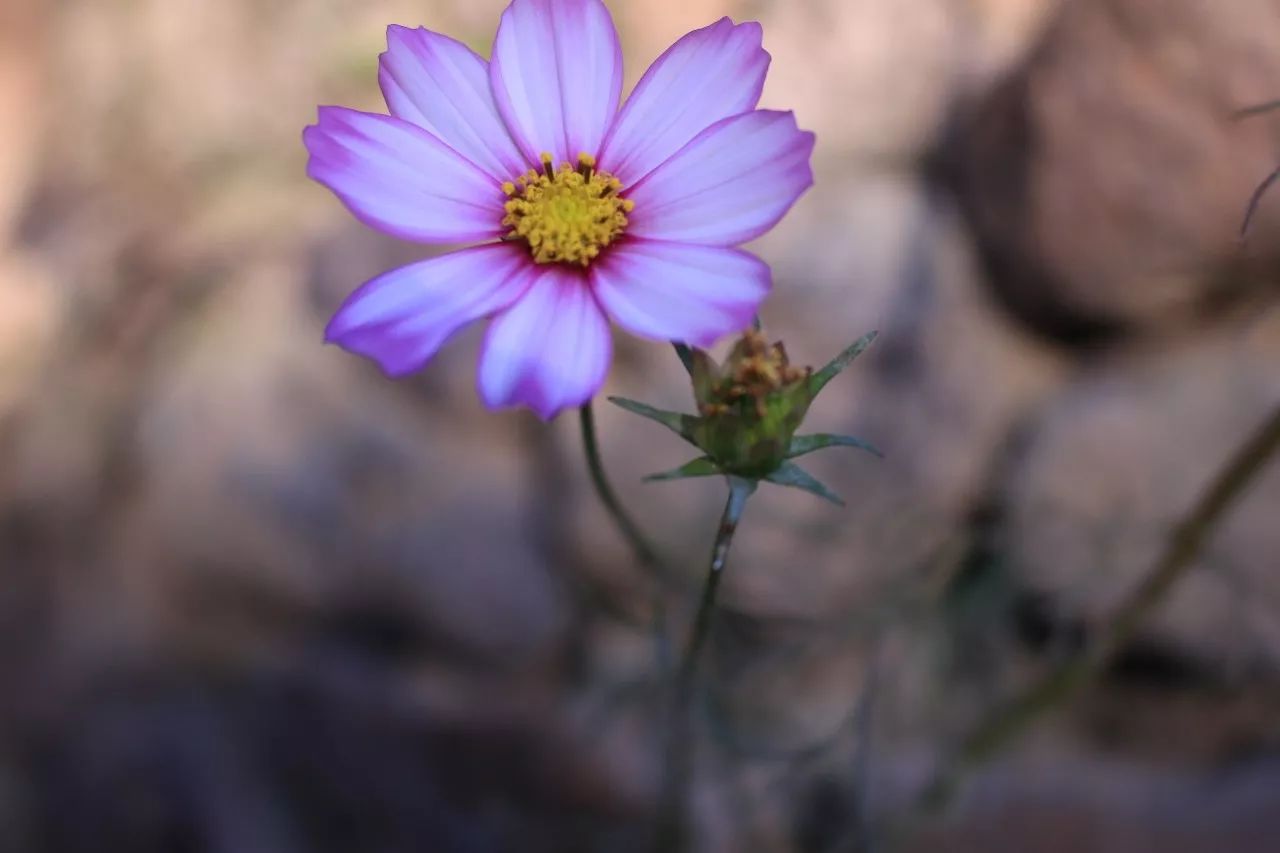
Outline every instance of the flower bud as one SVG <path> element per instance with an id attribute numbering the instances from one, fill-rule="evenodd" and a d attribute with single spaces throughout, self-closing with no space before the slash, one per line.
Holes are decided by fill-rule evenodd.
<path id="1" fill-rule="evenodd" d="M 725 472 L 747 477 L 763 478 L 779 467 L 786 458 L 793 435 L 807 413 L 812 397 L 809 387 L 813 369 L 792 367 L 782 342 L 770 344 L 760 332 L 752 330 L 745 333 L 734 346 L 723 364 L 718 365 L 702 350 L 694 350 L 692 374 L 695 398 L 700 416 L 694 428 L 694 440 Z"/>
<path id="2" fill-rule="evenodd" d="M 631 412 L 661 424 L 696 446 L 705 454 L 675 469 L 646 478 L 654 481 L 683 479 L 721 474 L 756 482 L 761 480 L 803 490 L 840 505 L 841 499 L 791 460 L 825 448 L 841 446 L 858 448 L 879 456 L 880 452 L 868 442 L 855 437 L 829 434 L 795 435 L 816 395 L 870 345 L 877 333 L 870 332 L 851 345 L 820 370 L 792 367 L 782 342 L 769 344 L 759 331 L 748 331 L 739 339 L 723 364 L 717 364 L 706 352 L 677 345 L 677 351 L 689 370 L 699 415 L 660 410 L 637 401 L 614 397 L 610 401 Z"/>

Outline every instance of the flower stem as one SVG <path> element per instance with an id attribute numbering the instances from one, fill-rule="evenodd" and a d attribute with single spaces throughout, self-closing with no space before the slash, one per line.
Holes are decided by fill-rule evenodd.
<path id="1" fill-rule="evenodd" d="M 656 569 L 661 567 L 661 560 L 636 523 L 622 506 L 607 477 L 599 451 L 592 403 L 589 401 L 580 408 L 580 423 L 585 456 L 593 484 L 599 498 L 618 529 L 630 546 L 638 562 L 647 568 Z"/>
<path id="2" fill-rule="evenodd" d="M 693 747 L 692 703 L 698 663 L 709 632 L 719 586 L 724 573 L 731 544 L 748 499 L 756 488 L 756 482 L 732 476 L 728 478 L 729 493 L 717 532 L 693 627 L 675 677 L 666 748 L 663 793 L 654 850 L 663 853 L 673 853 L 687 848 L 686 813 L 688 794 L 692 781 Z"/>
<path id="3" fill-rule="evenodd" d="M 658 553 L 620 502 L 607 477 L 599 450 L 592 402 L 589 401 L 580 408 L 580 424 L 584 451 L 591 479 L 598 497 L 617 528 L 629 545 L 637 562 L 653 574 L 654 588 L 652 607 L 652 629 L 657 664 L 660 675 L 665 678 L 671 667 L 671 654 L 668 634 L 664 588 L 666 580 L 666 569 Z"/>
<path id="4" fill-rule="evenodd" d="M 1260 429 L 1239 447 L 1195 505 L 1174 530 L 1160 558 L 1110 618 L 1101 636 L 1084 653 L 1055 669 L 1019 695 L 987 716 L 961 743 L 950 765 L 937 774 L 918 799 L 916 811 L 927 813 L 939 810 L 953 798 L 967 770 L 995 756 L 1035 723 L 1079 694 L 1111 661 L 1136 632 L 1140 625 L 1162 602 L 1191 566 L 1229 509 L 1280 450 L 1280 407 L 1274 409 Z"/>

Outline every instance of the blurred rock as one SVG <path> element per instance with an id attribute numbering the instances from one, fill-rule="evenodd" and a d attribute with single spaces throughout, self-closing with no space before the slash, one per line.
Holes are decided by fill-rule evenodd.
<path id="1" fill-rule="evenodd" d="M 380 660 L 355 657 L 342 647 L 312 648 L 280 664 L 200 680 L 187 673 L 134 673 L 84 692 L 23 749 L 30 795 L 15 824 L 0 825 L 0 830 L 30 828 L 43 853 L 78 853 L 105 850 L 151 853 L 198 850 L 214 853 L 290 853 L 361 850 L 379 853 L 408 853 L 428 847 L 452 853 L 494 853 L 507 850 L 579 851 L 639 849 L 634 811 L 614 786 L 612 770 L 559 732 L 545 694 L 507 681 L 502 685 L 480 682 L 453 685 L 470 700 L 467 712 L 449 712 L 423 699 L 411 675 Z"/>
<path id="2" fill-rule="evenodd" d="M 25 399 L 56 337 L 62 307 L 48 271 L 28 254 L 16 252 L 6 254 L 0 248 L 0 421 Z"/>
<path id="3" fill-rule="evenodd" d="M 1226 460 L 1280 402 L 1280 313 L 1273 309 L 1264 316 L 1243 318 L 1212 336 L 1177 350 L 1147 349 L 1105 357 L 1042 412 L 1023 453 L 1016 455 L 1001 501 L 1007 515 L 1000 539 L 1011 573 L 1065 622 L 1081 621 L 1086 631 L 1098 625 L 1135 586 L 1165 546 L 1173 526 L 1188 512 Z M 1276 510 L 1280 505 L 1280 465 L 1274 459 L 1250 491 L 1233 506 L 1196 565 L 1142 629 L 1141 638 L 1232 680 L 1262 674 L 1274 679 L 1280 672 L 1280 577 L 1276 573 L 1280 541 Z"/>
<path id="4" fill-rule="evenodd" d="M 920 155 L 940 129 L 956 97 L 983 86 L 1021 55 L 1060 0 L 985 0 L 958 4 L 949 0 L 901 0 L 895 4 L 871 0 L 808 0 L 802 4 L 783 0 L 761 0 L 744 6 L 743 17 L 758 17 L 765 27 L 765 45 L 774 59 L 762 104 L 768 108 L 795 109 L 802 125 L 818 132 L 820 157 L 843 156 L 874 162 L 908 163 Z"/>
<path id="5" fill-rule="evenodd" d="M 707 677 L 709 687 L 708 736 L 731 754 L 764 760 L 821 751 L 839 743 L 852 730 L 857 706 L 870 680 L 868 675 L 874 651 L 865 624 L 816 626 L 804 620 L 763 618 L 726 610 L 719 613 Z"/>
<path id="6" fill-rule="evenodd" d="M 825 152 L 884 159 L 907 159 L 922 149 L 940 125 L 952 95 L 960 48 L 955 4 L 937 0 L 912 0 L 908 14 L 900 4 L 886 4 L 877 0 L 821 0 L 805 3 L 767 2 L 759 14 L 767 35 L 765 45 L 774 57 L 763 104 L 796 111 L 802 125 L 819 133 L 819 156 Z M 839 39 L 828 37 L 834 31 L 843 34 Z"/>
<path id="7" fill-rule="evenodd" d="M 39 0 L 7 0 L 0 8 L 0 126 L 5 130 L 0 136 L 0 424 L 4 421 L 23 396 L 55 336 L 60 306 L 55 293 L 55 285 L 40 259 L 21 249 L 21 226 L 45 134 L 49 104 L 48 75 L 50 12 Z"/>
<path id="8" fill-rule="evenodd" d="M 1033 48 L 1045 28 L 1064 4 L 1065 0 L 971 0 L 963 4 L 956 4 L 956 13 L 961 16 L 962 36 L 965 41 L 964 68 L 966 79 L 962 95 L 973 94 L 1005 74 Z"/>
<path id="9" fill-rule="evenodd" d="M 1060 755 L 1050 763 L 1043 759 L 987 772 L 962 809 L 927 826 L 901 848 L 909 853 L 944 850 L 956 853 L 1076 853 L 1083 850 L 1111 853 L 1265 853 L 1280 847 L 1280 833 L 1273 818 L 1280 803 L 1280 767 L 1273 761 L 1246 762 L 1207 774 L 1123 768 L 1108 762 L 1081 762 L 1070 755 Z"/>
<path id="10" fill-rule="evenodd" d="M 32 180 L 45 129 L 46 112 L 51 102 L 47 90 L 49 35 L 51 16 L 47 5 L 37 0 L 7 0 L 0 8 L 0 125 L 5 131 L 0 137 L 0 254 L 2 254 Z"/>
<path id="11" fill-rule="evenodd" d="M 1237 239 L 1247 200 L 1256 186 L 1276 165 L 1280 126 L 1277 115 L 1234 120 L 1234 111 L 1277 98 L 1280 60 L 1273 48 L 1280 35 L 1280 6 L 1271 0 L 1208 4 L 1195 0 L 1085 0 L 1067 4 L 1023 66 L 973 109 L 963 111 L 954 137 L 942 155 L 956 170 L 955 181 L 1002 300 L 1038 328 L 1065 337 L 1168 325 L 1255 288 L 1274 288 L 1274 272 L 1280 257 L 1280 205 L 1267 198 L 1247 251 L 1242 252 Z"/>

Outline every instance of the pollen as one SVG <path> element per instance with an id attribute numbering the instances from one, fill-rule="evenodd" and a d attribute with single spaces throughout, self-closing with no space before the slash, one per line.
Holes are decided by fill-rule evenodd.
<path id="1" fill-rule="evenodd" d="M 576 168 L 567 162 L 554 169 L 551 154 L 542 154 L 542 172 L 531 170 L 514 181 L 503 183 L 502 189 L 507 198 L 502 225 L 509 227 L 507 239 L 525 241 L 535 262 L 572 264 L 585 267 L 625 231 L 634 203 L 619 196 L 622 186 L 619 180 L 606 172 L 597 171 L 595 158 L 585 153 L 579 155 Z"/>

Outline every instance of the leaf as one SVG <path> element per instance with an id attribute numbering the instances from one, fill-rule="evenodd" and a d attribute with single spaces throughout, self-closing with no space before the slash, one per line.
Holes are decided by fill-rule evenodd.
<path id="1" fill-rule="evenodd" d="M 878 332 L 872 331 L 860 338 L 819 371 L 815 372 L 809 379 L 809 389 L 811 396 L 816 396 L 828 382 L 851 364 L 877 337 Z"/>
<path id="2" fill-rule="evenodd" d="M 883 458 L 884 454 L 872 444 L 856 437 L 830 434 L 815 434 L 793 437 L 787 453 L 787 458 L 796 458 L 809 453 L 829 447 L 841 446 L 858 448 L 866 451 L 878 457 Z"/>
<path id="3" fill-rule="evenodd" d="M 811 493 L 839 506 L 845 505 L 842 499 L 814 477 L 794 463 L 784 462 L 779 468 L 765 478 L 769 482 L 779 485 L 800 489 Z"/>
<path id="4" fill-rule="evenodd" d="M 709 476 L 723 473 L 715 463 L 707 455 L 693 460 L 678 468 L 665 472 L 647 476 L 643 479 L 648 482 L 666 481 Z"/>
<path id="5" fill-rule="evenodd" d="M 609 401 L 623 409 L 654 421 L 665 426 L 689 442 L 693 443 L 693 429 L 695 418 L 690 415 L 658 409 L 639 402 L 619 397 L 608 397 Z"/>

